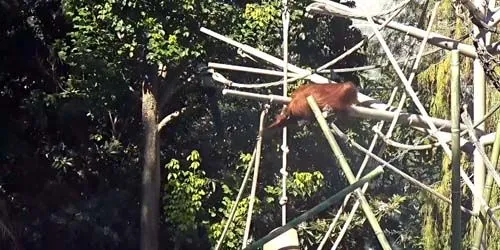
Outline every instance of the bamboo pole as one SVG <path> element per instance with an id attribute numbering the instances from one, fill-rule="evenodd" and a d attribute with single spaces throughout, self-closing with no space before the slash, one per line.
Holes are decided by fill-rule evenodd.
<path id="1" fill-rule="evenodd" d="M 429 38 L 429 43 L 435 46 L 445 49 L 449 50 L 458 49 L 460 53 L 468 57 L 474 58 L 477 57 L 477 53 L 475 52 L 475 48 L 471 45 L 466 44 L 440 34 L 439 33 L 431 32 Z M 411 36 L 419 39 L 423 39 L 426 35 L 426 31 L 421 29 L 399 23 L 394 21 L 390 21 L 387 25 L 389 28 L 403 32 Z M 338 16 L 342 14 L 337 13 L 330 8 L 326 7 L 328 5 L 336 7 L 340 7 L 340 4 L 330 1 L 321 1 L 323 5 L 317 3 L 311 4 L 306 8 L 306 12 L 315 12 L 321 14 L 333 15 Z M 377 17 L 373 17 L 373 21 L 379 24 L 385 22 L 384 18 Z M 364 18 L 361 16 L 352 16 L 346 15 L 353 19 L 363 20 Z M 351 12 L 353 10 L 347 10 Z"/>
<path id="2" fill-rule="evenodd" d="M 485 74 L 480 61 L 477 57 L 473 62 L 473 121 L 478 122 L 485 115 L 486 97 L 485 93 L 486 89 L 485 78 Z M 482 157 L 476 148 L 473 152 L 473 162 L 474 184 L 476 188 L 479 193 L 483 193 L 485 180 L 485 176 L 486 172 L 484 162 Z M 473 197 L 473 211 L 478 212 L 480 208 L 480 202 L 477 197 Z M 486 127 L 484 123 L 483 123 L 477 127 L 484 131 Z"/>
<path id="3" fill-rule="evenodd" d="M 400 125 L 421 128 L 429 128 L 428 124 L 424 120 L 423 116 L 405 112 L 401 112 L 399 116 L 395 112 L 377 109 L 368 108 L 360 106 L 352 106 L 349 111 L 349 116 L 356 118 L 370 119 L 388 121 L 392 121 L 395 117 L 397 118 L 396 122 Z M 285 97 L 277 95 L 268 95 L 229 89 L 224 89 L 222 92 L 223 95 L 227 95 L 241 97 L 260 101 L 264 101 L 280 103 L 289 103 L 292 99 L 289 97 Z M 430 122 L 445 131 L 451 131 L 451 122 L 448 120 L 432 117 L 430 117 Z M 465 131 L 468 127 L 461 123 L 459 128 Z M 484 134 L 482 130 L 475 129 L 476 133 L 480 135 Z"/>
<path id="4" fill-rule="evenodd" d="M 200 31 L 215 38 L 241 49 L 245 52 L 262 59 L 270 63 L 280 67 L 284 67 L 284 62 L 280 59 L 268 54 L 258 50 L 248 45 L 240 43 L 206 28 L 202 27 Z M 310 81 L 318 83 L 326 83 L 331 82 L 327 78 L 322 76 L 318 74 L 311 74 L 312 72 L 308 70 L 303 69 L 289 63 L 288 66 L 288 70 L 298 74 L 305 75 L 310 75 Z M 379 109 L 386 109 L 385 105 L 374 99 L 359 92 L 358 96 L 358 100 L 362 102 L 372 102 L 370 105 L 371 107 Z"/>
<path id="5" fill-rule="evenodd" d="M 486 79 L 485 72 L 478 57 L 473 62 L 473 118 L 474 122 L 479 121 L 484 116 L 486 107 Z M 478 193 L 483 193 L 486 173 L 484 162 L 477 148 L 473 152 L 473 162 L 474 184 Z M 473 35 L 480 40 L 477 42 L 487 46 L 487 41 L 486 34 L 482 31 L 482 27 L 478 27 L 474 23 L 473 28 Z M 471 6 L 478 6 L 474 10 L 475 15 L 485 16 L 486 12 L 486 6 L 482 5 L 484 0 L 476 0 L 469 2 Z M 478 212 L 480 209 L 480 204 L 479 197 L 473 197 L 473 211 Z M 483 123 L 477 127 L 484 130 L 485 130 L 485 124 Z"/>
<path id="6" fill-rule="evenodd" d="M 343 72 L 347 72 L 364 71 L 377 69 L 387 67 L 391 65 L 385 63 L 383 64 L 378 64 L 362 66 L 357 67 L 345 68 L 341 68 L 327 69 L 317 70 L 318 73 L 326 73 L 335 72 L 339 73 Z M 429 51 L 425 52 L 424 51 L 423 56 L 424 56 L 432 54 L 443 50 L 440 48 Z M 403 59 L 399 59 L 398 62 L 402 63 L 403 62 L 410 61 L 414 61 L 415 60 L 417 56 L 411 56 L 413 57 Z"/>
<path id="7" fill-rule="evenodd" d="M 350 184 L 354 183 L 356 179 L 345 158 L 340 147 L 337 143 L 331 132 L 325 119 L 323 116 L 321 111 L 313 97 L 309 96 L 307 100 L 329 144 L 339 163 L 340 167 L 344 173 L 347 179 Z M 375 215 L 370 207 L 368 202 L 359 188 L 355 192 L 359 199 L 364 213 L 368 221 L 372 227 L 380 244 L 383 249 L 392 249 L 377 220 Z"/>
<path id="8" fill-rule="evenodd" d="M 433 134 L 438 131 L 437 127 L 431 122 L 428 113 L 425 109 L 412 87 L 404 75 L 401 69 L 395 60 L 393 55 L 383 37 L 381 33 L 377 30 L 374 22 L 372 17 L 366 15 L 366 18 L 374 30 L 381 45 L 384 50 L 397 74 L 401 79 L 404 85 L 407 92 L 415 104 L 420 113 L 422 114 L 425 122 L 429 125 L 430 129 L 430 133 Z M 467 186 L 485 209 L 491 211 L 491 210 L 486 203 L 482 197 L 482 194 L 478 192 L 476 188 L 468 176 L 468 175 L 461 167 L 461 176 Z M 451 159 L 451 149 L 441 137 L 436 137 L 440 145 L 445 153 L 447 157 Z M 426 31 L 430 33 L 430 30 Z"/>
<path id="9" fill-rule="evenodd" d="M 451 157 L 452 173 L 451 187 L 452 195 L 452 238 L 452 243 L 451 250 L 459 250 L 461 247 L 461 213 L 460 209 L 461 203 L 461 191 L 460 168 L 460 160 L 461 156 L 460 145 L 460 131 L 459 127 L 460 123 L 460 79 L 459 56 L 458 50 L 453 50 L 451 53 L 451 111 L 452 131 L 451 129 L 452 137 L 452 159 Z"/>
<path id="10" fill-rule="evenodd" d="M 258 136 L 256 147 L 256 151 L 254 171 L 253 176 L 250 196 L 249 197 L 249 204 L 245 227 L 244 235 L 242 245 L 244 247 L 246 246 L 249 238 L 251 222 L 254 203 L 255 203 L 255 195 L 258 182 L 258 178 L 260 163 L 261 154 L 262 146 L 262 137 Z M 265 115 L 268 110 L 267 106 L 261 113 L 260 116 L 259 127 L 259 131 L 262 131 L 264 122 Z"/>
<path id="11" fill-rule="evenodd" d="M 486 214 L 483 212 L 481 212 L 481 216 L 476 220 L 474 234 L 471 249 L 474 250 L 480 250 L 481 241 L 485 226 L 487 225 Z M 493 166 L 498 166 L 500 151 L 500 121 L 497 122 L 496 136 L 491 155 L 491 161 Z M 484 191 L 484 197 L 488 204 L 491 197 L 491 193 L 493 182 L 493 177 L 491 174 L 487 174 Z"/>
<path id="12" fill-rule="evenodd" d="M 279 202 L 281 206 L 282 210 L 282 225 L 286 225 L 286 217 L 287 211 L 286 206 L 288 198 L 286 193 L 287 191 L 287 177 L 288 173 L 286 168 L 287 166 L 287 156 L 289 151 L 287 143 L 287 126 L 284 126 L 282 130 L 282 144 L 281 148 L 282 152 L 282 167 L 280 171 L 282 175 L 282 196 Z M 283 96 L 286 97 L 288 96 L 288 60 L 288 33 L 290 17 L 289 13 L 288 4 L 288 0 L 283 0 L 283 11 L 282 15 L 283 29 L 283 85 Z M 286 104 L 283 106 L 286 107 Z"/>
<path id="13" fill-rule="evenodd" d="M 346 196 L 343 203 L 339 208 L 324 237 L 317 249 L 318 250 L 322 249 L 326 243 L 335 226 L 350 198 L 351 198 L 351 193 L 347 196 Z M 369 164 L 370 157 L 366 154 L 356 176 L 357 181 L 360 178 L 366 166 Z M 349 218 L 352 218 L 349 216 L 343 227 L 341 231 L 337 237 L 336 242 L 340 242 L 345 232 L 344 228 L 347 228 L 350 223 Z M 375 134 L 373 137 L 369 147 L 369 151 L 372 152 L 377 142 L 379 135 Z M 388 106 L 391 106 L 397 92 L 399 88 L 395 87 L 392 92 L 388 102 L 387 103 Z M 376 126 L 379 130 L 383 128 L 384 124 L 384 121 L 379 121 Z M 362 188 L 362 193 L 364 194 L 368 186 L 365 184 Z M 356 209 L 352 209 L 351 212 L 352 213 L 357 210 L 357 206 Z M 359 207 L 359 203 L 357 199 L 356 203 Z M 335 244 L 333 248 L 334 250 Z"/>
<path id="14" fill-rule="evenodd" d="M 385 135 L 376 133 L 376 136 L 379 136 L 383 138 L 385 143 L 379 148 L 378 154 L 382 154 L 387 147 L 387 138 L 391 137 L 396 124 L 396 122 L 406 101 L 406 94 L 404 91 L 399 102 L 396 110 L 394 111 L 395 115 Z M 340 243 L 343 236 L 346 232 L 360 204 L 359 200 L 356 200 L 350 211 L 348 216 L 335 242 L 331 249 L 336 249 Z M 368 153 L 365 155 L 364 162 L 368 163 L 368 159 L 373 161 Z M 373 149 L 371 144 L 368 151 L 371 155 Z M 378 129 L 374 127 L 374 130 L 381 130 L 383 125 L 383 120 L 381 125 Z M 389 105 L 392 105 L 393 97 L 392 95 L 389 101 Z M 395 156 L 391 161 L 400 157 L 401 156 Z M 366 190 L 366 184 L 363 188 L 363 192 Z M 374 141 L 378 138 L 377 137 L 373 137 Z M 419 57 L 414 58 L 418 61 Z M 398 88 L 396 86 L 395 90 Z"/>
<path id="15" fill-rule="evenodd" d="M 213 68 L 218 69 L 236 71 L 252 73 L 267 75 L 278 76 L 283 76 L 285 72 L 281 71 L 278 71 L 266 69 L 256 68 L 252 67 L 233 65 L 220 63 L 210 62 L 209 61 L 208 66 L 209 68 Z M 293 77 L 298 77 L 301 75 L 294 73 L 288 72 L 287 75 Z"/>
<path id="16" fill-rule="evenodd" d="M 248 180 L 255 161 L 257 146 L 253 149 L 253 153 L 249 163 L 247 167 L 247 170 L 240 186 L 240 188 L 235 201 L 234 203 L 227 221 L 225 225 L 222 233 L 218 241 L 215 249 L 217 250 L 221 248 L 220 247 L 225 237 L 230 226 L 232 221 L 234 218 L 237 208 L 242 196 Z"/>
<path id="17" fill-rule="evenodd" d="M 444 49 L 451 50 L 458 49 L 462 55 L 472 58 L 476 58 L 477 54 L 474 47 L 470 45 L 463 43 L 459 41 L 431 31 L 428 42 L 433 45 Z M 425 31 L 414 27 L 401 24 L 397 22 L 391 21 L 386 27 L 403 32 L 411 36 L 419 39 L 423 39 L 426 35 Z M 377 23 L 385 22 L 383 18 L 376 17 L 372 19 Z"/>
<path id="18" fill-rule="evenodd" d="M 318 214 L 337 202 L 348 194 L 352 192 L 371 180 L 383 173 L 383 169 L 380 167 L 375 169 L 362 178 L 358 181 L 350 185 L 309 210 L 291 220 L 286 224 L 278 228 L 262 238 L 258 240 L 244 249 L 244 250 L 248 250 L 257 249 L 262 246 L 269 241 L 285 232 L 294 227 L 305 221 L 309 218 Z"/>
<path id="19" fill-rule="evenodd" d="M 331 124 L 332 128 L 334 129 L 334 133 L 347 143 L 349 143 L 357 149 L 362 152 L 369 155 L 373 159 L 381 164 L 385 167 L 396 173 L 405 179 L 431 194 L 432 194 L 441 200 L 451 205 L 451 200 L 448 198 L 437 192 L 433 189 L 414 178 L 397 168 L 390 163 L 384 160 L 378 156 L 370 152 L 365 148 L 351 139 L 337 127 L 333 124 Z M 462 206 L 461 210 L 473 216 L 472 211 Z"/>
<path id="20" fill-rule="evenodd" d="M 475 129 L 483 123 L 485 122 L 485 120 L 495 113 L 499 108 L 500 110 L 500 103 L 497 103 L 496 105 L 491 108 L 490 109 L 485 115 L 482 119 L 476 122 L 474 122 L 473 128 Z M 467 134 L 468 132 L 467 130 L 463 130 L 460 135 L 462 136 L 463 135 Z"/>
<path id="21" fill-rule="evenodd" d="M 372 158 L 381 163 L 386 167 L 393 171 L 397 173 L 414 184 L 434 195 L 441 200 L 451 204 L 451 200 L 445 197 L 441 194 L 410 176 L 379 157 L 371 153 L 362 146 L 357 143 L 345 135 L 339 128 L 332 124 L 332 126 L 337 136 L 338 136 L 345 141 L 361 151 L 362 152 L 369 154 Z M 500 222 L 495 216 L 492 209 L 488 206 L 484 199 L 482 199 L 483 210 L 490 218 L 496 227 L 500 229 Z M 461 206 L 462 211 L 474 216 L 477 216 L 477 214 L 472 213 L 472 211 L 468 209 Z M 464 171 L 461 168 L 461 177 Z"/>
<path id="22" fill-rule="evenodd" d="M 496 172 L 495 167 L 488 158 L 487 154 L 486 154 L 483 146 L 479 141 L 472 130 L 473 129 L 469 129 L 469 134 L 476 148 L 476 150 L 482 159 L 482 162 L 484 162 L 484 165 L 488 171 L 488 175 L 489 173 L 498 186 L 500 186 L 500 175 Z M 471 119 L 465 111 L 462 115 L 462 119 L 466 124 L 470 128 L 472 128 L 472 123 Z"/>

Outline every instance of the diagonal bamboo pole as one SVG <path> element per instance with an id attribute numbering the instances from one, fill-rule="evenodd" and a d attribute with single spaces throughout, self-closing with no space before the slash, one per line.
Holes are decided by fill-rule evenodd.
<path id="1" fill-rule="evenodd" d="M 495 167 L 489 159 L 482 144 L 481 144 L 471 128 L 472 128 L 472 123 L 471 119 L 465 111 L 462 115 L 462 118 L 467 126 L 471 129 L 469 129 L 469 134 L 473 142 L 480 157 L 482 157 L 482 161 L 486 167 L 486 168 L 491 176 L 498 186 L 500 186 L 500 175 L 496 172 Z"/>
<path id="2" fill-rule="evenodd" d="M 461 247 L 461 213 L 460 209 L 461 203 L 461 194 L 460 171 L 460 160 L 461 156 L 460 145 L 460 131 L 459 127 L 460 123 L 460 81 L 459 54 L 458 50 L 453 50 L 451 53 L 451 111 L 452 131 L 451 129 L 452 137 L 452 156 L 451 160 L 452 170 L 451 190 L 452 196 L 452 222 L 451 220 L 452 229 L 451 250 L 459 250 Z"/>
<path id="3" fill-rule="evenodd" d="M 381 163 L 386 167 L 402 176 L 404 178 L 408 180 L 418 186 L 434 195 L 438 198 L 450 204 L 451 204 L 451 200 L 445 197 L 441 194 L 432 189 L 400 170 L 395 167 L 374 154 L 369 152 L 363 147 L 345 135 L 339 128 L 332 124 L 332 126 L 337 136 L 338 136 L 345 141 L 349 143 L 362 152 L 369 154 L 372 158 Z M 494 212 L 486 203 L 483 198 L 482 200 L 484 203 L 483 208 L 486 213 L 490 218 L 496 227 L 500 229 L 500 221 L 495 217 Z M 468 209 L 461 206 L 461 210 L 471 215 L 476 216 L 472 211 Z M 460 173 L 462 174 L 463 169 Z"/>
<path id="4" fill-rule="evenodd" d="M 258 175 L 259 171 L 261 154 L 262 146 L 262 137 L 258 136 L 256 148 L 255 164 L 254 168 L 254 172 L 252 180 L 251 192 L 249 198 L 249 204 L 245 227 L 244 235 L 242 245 L 244 247 L 246 246 L 249 238 L 251 222 L 254 203 L 255 203 L 255 195 L 258 182 Z M 259 131 L 262 131 L 264 122 L 265 115 L 268 110 L 267 106 L 261 113 L 260 117 L 259 126 Z"/>
<path id="5" fill-rule="evenodd" d="M 331 148 L 333 152 L 336 156 L 340 166 L 350 184 L 354 183 L 356 179 L 345 158 L 340 147 L 337 143 L 331 132 L 325 119 L 323 116 L 321 111 L 313 97 L 309 96 L 307 100 Z M 368 221 L 372 227 L 380 244 L 383 249 L 392 249 L 370 206 L 364 195 L 362 193 L 360 189 L 356 189 L 356 194 L 361 203 L 362 208 Z"/>
<path id="6" fill-rule="evenodd" d="M 348 202 L 351 197 L 350 193 L 344 200 L 343 204 L 339 207 L 336 215 L 332 221 L 326 233 L 317 249 L 320 250 L 323 248 L 331 234 L 339 218 Z M 366 154 L 356 176 L 356 179 L 359 179 L 361 176 L 370 159 Z M 397 92 L 399 88 L 395 87 L 392 92 L 388 102 L 387 103 L 388 106 L 391 106 Z M 369 151 L 372 152 L 377 142 L 379 135 L 375 134 L 369 147 Z M 381 129 L 384 125 L 385 121 L 381 121 L 377 123 L 377 129 Z M 342 230 L 338 236 L 336 242 L 339 241 L 343 237 Z M 362 193 L 364 194 L 368 186 L 365 184 L 362 188 Z"/>
<path id="7" fill-rule="evenodd" d="M 401 79 L 404 85 L 406 90 L 416 106 L 419 111 L 423 116 L 425 122 L 429 125 L 430 129 L 430 133 L 435 134 L 438 130 L 434 124 L 430 121 L 430 117 L 413 89 L 410 82 L 406 78 L 402 72 L 387 44 L 381 34 L 376 28 L 375 24 L 372 17 L 368 16 L 366 18 L 376 33 L 378 39 L 382 47 L 386 53 L 397 74 Z M 491 210 L 482 197 L 482 194 L 478 192 L 476 188 L 470 179 L 465 171 L 461 167 L 461 176 L 465 183 L 469 188 L 473 194 L 480 202 L 484 209 L 491 212 Z M 443 149 L 447 157 L 451 159 L 451 149 L 442 138 L 436 137 L 439 143 Z"/>
<path id="8" fill-rule="evenodd" d="M 292 228 L 307 220 L 309 218 L 325 210 L 329 207 L 334 204 L 341 199 L 346 195 L 352 192 L 360 187 L 364 184 L 378 176 L 384 172 L 381 167 L 375 169 L 362 178 L 358 181 L 350 185 L 309 210 L 291 220 L 286 224 L 278 228 L 262 238 L 242 250 L 250 250 L 257 249 L 263 246 L 264 244 L 278 236 Z"/>
<path id="9" fill-rule="evenodd" d="M 256 152 L 258 147 L 254 147 L 253 153 L 249 163 L 248 164 L 246 173 L 240 186 L 240 188 L 235 201 L 232 208 L 229 216 L 225 225 L 222 233 L 218 241 L 215 249 L 217 250 L 221 248 L 220 247 L 223 241 L 234 218 L 236 211 L 237 208 L 242 196 L 248 180 L 255 161 Z"/>
<path id="10" fill-rule="evenodd" d="M 480 216 L 477 220 L 475 224 L 475 228 L 472 243 L 471 250 L 480 250 L 481 241 L 485 226 L 487 225 L 486 214 L 483 213 L 485 212 L 481 212 Z M 498 121 L 496 127 L 497 125 L 496 134 L 496 139 L 493 145 L 493 147 L 490 160 L 493 166 L 497 166 L 499 161 L 500 149 L 500 121 Z M 487 174 L 484 191 L 484 197 L 488 204 L 491 197 L 491 193 L 493 182 L 493 177 L 491 174 Z"/>
<path id="11" fill-rule="evenodd" d="M 406 94 L 404 91 L 398 104 L 397 108 L 394 112 L 395 114 L 385 136 L 383 135 L 376 134 L 374 138 L 373 143 L 381 135 L 385 143 L 387 143 L 387 139 L 391 137 L 396 124 L 397 120 L 400 115 L 401 111 L 406 100 Z M 359 200 L 356 201 L 351 210 L 338 236 L 331 249 L 336 249 L 340 243 L 343 236 L 346 232 L 360 204 Z M 411 74 L 414 74 L 416 65 L 418 65 L 423 54 L 419 53 L 415 59 L 415 64 L 413 67 Z M 381 146 L 377 154 L 382 154 L 383 150 L 384 152 L 388 144 L 385 144 Z M 368 163 L 368 160 L 372 160 L 368 154 L 366 154 L 363 163 Z M 374 127 L 374 130 L 381 130 L 383 125 L 383 120 L 381 125 L 378 129 Z M 368 152 L 372 153 L 372 145 L 369 146 Z M 392 104 L 392 97 L 389 101 L 389 106 L 393 105 Z M 363 193 L 367 186 L 366 184 L 363 188 Z M 397 156 L 392 159 L 394 159 L 401 156 Z M 436 15 L 434 11 L 432 15 Z M 411 58 L 407 58 L 408 61 Z"/>
<path id="12" fill-rule="evenodd" d="M 202 27 L 200 31 L 215 38 L 225 42 L 236 47 L 241 48 L 245 52 L 262 59 L 266 61 L 279 67 L 284 67 L 284 62 L 280 59 L 268 54 L 258 50 L 248 45 L 240 43 L 206 28 Z M 322 76 L 318 74 L 311 74 L 311 71 L 303 69 L 289 63 L 288 66 L 288 70 L 294 73 L 305 75 L 310 75 L 310 81 L 318 83 L 325 83 L 330 82 L 327 78 Z M 370 97 L 360 93 L 357 98 L 362 102 L 368 101 L 369 102 L 373 102 L 370 106 L 374 108 L 381 109 L 386 109 L 385 105 L 374 99 Z"/>
<path id="13" fill-rule="evenodd" d="M 332 128 L 334 129 L 334 133 L 347 143 L 349 143 L 360 151 L 368 155 L 373 159 L 381 164 L 385 167 L 396 173 L 422 189 L 432 194 L 441 200 L 451 205 L 451 200 L 448 198 L 437 192 L 433 189 L 419 181 L 397 168 L 395 166 L 376 155 L 370 152 L 365 148 L 350 138 L 337 127 L 333 124 L 331 124 Z M 462 211 L 472 215 L 472 211 L 462 206 L 461 209 Z"/>
<path id="14" fill-rule="evenodd" d="M 460 42 L 460 41 L 447 37 L 435 32 L 431 32 L 429 35 L 429 43 L 435 46 L 449 50 L 457 49 L 465 56 L 473 58 L 478 57 L 474 47 L 474 46 Z M 325 15 L 344 16 L 349 18 L 362 20 L 364 19 L 362 15 L 354 15 L 354 11 L 351 9 L 345 9 L 345 6 L 332 1 L 316 1 L 322 3 L 314 3 L 309 5 L 306 9 L 307 12 L 313 12 Z M 391 20 L 387 25 L 389 28 L 403 32 L 415 38 L 422 39 L 426 36 L 426 31 L 412 26 L 402 24 Z M 379 24 L 387 21 L 382 18 L 377 16 L 373 16 L 373 21 Z M 342 9 L 350 13 L 341 13 Z M 487 48 L 493 47 L 491 45 Z"/>

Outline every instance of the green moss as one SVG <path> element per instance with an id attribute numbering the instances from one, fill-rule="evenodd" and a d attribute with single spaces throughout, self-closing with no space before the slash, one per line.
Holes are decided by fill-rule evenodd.
<path id="1" fill-rule="evenodd" d="M 428 93 L 430 99 L 429 114 L 432 116 L 447 119 L 450 117 L 450 80 L 451 76 L 450 67 L 450 62 L 451 58 L 448 51 L 446 56 L 440 61 L 431 65 L 424 71 L 419 74 L 417 78 L 419 87 L 422 93 Z M 449 249 L 451 244 L 451 205 L 428 195 L 427 195 L 421 210 L 423 221 L 422 231 L 423 235 L 422 240 L 423 249 Z M 446 0 L 441 3 L 438 15 L 437 24 L 435 24 L 435 30 L 444 35 L 456 38 L 461 37 L 469 31 L 465 28 L 470 26 L 464 23 L 460 19 L 455 17 L 455 11 L 451 0 Z M 435 188 L 436 191 L 442 194 L 446 197 L 451 197 L 451 177 L 450 158 L 444 157 L 440 161 L 442 177 L 441 181 Z M 461 75 L 471 74 L 472 70 L 472 60 L 461 56 Z M 462 157 L 462 168 L 467 169 L 471 166 L 466 159 L 466 157 Z M 467 199 L 468 190 L 464 186 L 463 193 L 463 200 Z M 467 246 L 469 241 L 465 238 L 462 246 Z M 467 232 L 470 230 L 463 230 Z"/>
<path id="2" fill-rule="evenodd" d="M 446 58 L 440 62 L 432 65 L 425 71 L 419 74 L 417 78 L 419 83 L 420 87 L 425 89 L 433 95 L 429 111 L 430 115 L 441 118 L 448 118 L 449 116 L 450 105 L 449 104 L 449 95 L 450 91 L 449 87 L 450 77 L 450 56 L 446 56 Z"/>
<path id="3" fill-rule="evenodd" d="M 486 103 L 487 107 L 487 111 L 497 104 L 500 103 L 500 92 L 496 90 L 492 84 L 488 82 L 487 87 L 487 92 L 486 90 L 487 96 L 487 101 Z M 495 132 L 496 128 L 496 124 L 499 119 L 500 121 L 500 112 L 496 111 L 491 117 L 486 120 L 486 124 L 487 132 L 492 133 L 490 132 Z"/>
<path id="4" fill-rule="evenodd" d="M 451 245 L 451 205 L 436 198 L 430 195 L 425 195 L 425 202 L 421 210 L 423 218 L 423 224 L 422 231 L 423 235 L 422 240 L 423 249 L 449 249 Z M 451 163 L 449 157 L 443 157 L 441 164 L 442 168 L 442 180 L 435 188 L 435 190 L 446 197 L 451 197 Z M 470 168 L 469 160 L 464 154 L 461 158 L 461 166 L 464 170 Z M 469 199 L 468 195 L 462 194 L 462 201 Z M 470 241 L 464 240 L 463 245 L 464 247 L 468 245 Z M 463 193 L 466 189 L 464 186 Z"/>

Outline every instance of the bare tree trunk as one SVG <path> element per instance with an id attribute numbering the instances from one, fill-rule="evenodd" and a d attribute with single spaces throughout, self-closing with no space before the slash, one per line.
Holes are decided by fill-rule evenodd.
<path id="1" fill-rule="evenodd" d="M 142 119 L 144 131 L 144 164 L 142 182 L 141 226 L 141 238 L 140 242 L 141 250 L 159 250 L 159 239 L 158 235 L 159 227 L 159 211 L 160 207 L 159 203 L 160 195 L 160 180 L 159 141 L 157 125 L 158 121 L 157 96 L 157 81 L 153 80 L 144 80 L 142 88 Z"/>

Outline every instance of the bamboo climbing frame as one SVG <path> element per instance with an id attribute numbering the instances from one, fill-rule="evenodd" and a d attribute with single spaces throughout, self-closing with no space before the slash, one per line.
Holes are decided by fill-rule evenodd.
<path id="1" fill-rule="evenodd" d="M 369 150 L 349 138 L 332 123 L 334 134 L 367 155 L 360 171 L 355 177 L 348 165 L 314 99 L 309 96 L 308 101 L 323 132 L 351 186 L 287 223 L 286 214 L 286 201 L 287 129 L 283 129 L 282 159 L 283 195 L 280 201 L 282 208 L 282 226 L 246 248 L 249 228 L 245 229 L 244 249 L 255 249 L 318 212 L 327 208 L 347 194 L 344 203 L 349 199 L 351 190 L 355 193 L 358 199 L 351 211 L 351 215 L 361 206 L 383 249 L 392 249 L 363 194 L 367 190 L 367 185 L 360 187 L 370 179 L 381 173 L 376 171 L 386 167 L 423 190 L 452 205 L 454 212 L 452 218 L 454 226 L 452 247 L 457 250 L 461 244 L 456 232 L 460 232 L 460 211 L 473 216 L 479 215 L 483 219 L 477 221 L 474 236 L 473 249 L 478 249 L 487 216 L 500 229 L 500 223 L 489 206 L 489 200 L 491 185 L 500 183 L 500 176 L 495 168 L 498 162 L 500 139 L 500 121 L 495 133 L 485 134 L 484 121 L 500 108 L 500 103 L 486 112 L 485 108 L 484 73 L 480 67 L 478 56 L 475 47 L 430 31 L 440 2 L 435 4 L 427 29 L 423 30 L 392 21 L 410 0 L 403 1 L 391 10 L 378 13 L 371 13 L 365 10 L 358 13 L 340 4 L 326 0 L 315 0 L 306 9 L 307 14 L 335 15 L 367 21 L 373 32 L 366 40 L 376 37 L 401 81 L 405 91 L 397 107 L 391 106 L 393 95 L 387 104 L 359 92 L 358 98 L 362 105 L 350 107 L 348 114 L 352 117 L 381 121 L 373 128 L 377 133 Z M 454 58 L 459 54 L 475 59 L 474 95 L 475 113 L 473 123 L 466 113 L 461 116 L 464 123 L 460 123 L 455 113 L 452 121 L 430 117 L 411 86 L 422 56 L 429 53 L 424 53 L 424 48 L 427 43 L 443 49 L 455 51 Z M 371 152 L 378 135 L 387 143 L 396 124 L 407 126 L 428 134 L 425 138 L 434 137 L 447 156 L 455 162 L 454 173 L 459 175 L 472 192 L 474 199 L 474 210 L 461 206 L 459 195 L 454 197 L 453 201 L 395 167 L 390 163 L 410 150 L 418 150 L 418 145 L 408 146 L 406 151 L 387 162 Z M 259 88 L 283 85 L 283 95 L 266 95 L 232 89 L 223 89 L 223 95 L 279 103 L 285 105 L 291 100 L 287 95 L 287 84 L 299 79 L 306 79 L 318 83 L 328 83 L 332 81 L 314 72 L 339 71 L 339 69 L 326 69 L 362 47 L 366 41 L 361 41 L 349 50 L 313 71 L 303 69 L 288 63 L 288 31 L 289 19 L 288 0 L 283 0 L 283 50 L 284 58 L 280 59 L 202 27 L 201 32 L 234 46 L 246 53 L 283 69 L 281 72 L 272 70 L 209 62 L 210 69 L 239 71 L 283 77 L 282 81 L 257 84 L 236 83 L 227 79 L 220 73 L 213 71 L 213 79 L 233 88 Z M 405 32 L 409 35 L 422 40 L 418 54 L 415 58 L 409 77 L 406 77 L 380 32 L 385 27 Z M 475 176 L 474 184 L 456 162 L 460 150 L 474 155 L 475 172 L 479 177 Z M 380 163 L 379 167 L 363 178 L 359 179 L 365 166 L 370 158 Z M 408 94 L 421 115 L 401 111 Z M 498 43 L 492 44 L 487 33 L 482 41 L 486 49 L 492 53 L 500 53 Z M 483 146 L 495 143 L 491 159 L 487 157 Z M 252 166 L 249 166 L 240 190 L 234 209 L 237 205 Z M 495 26 L 500 20 L 500 11 L 492 14 L 490 24 Z M 232 220 L 231 215 L 217 246 L 218 250 Z M 377 66 L 368 66 L 351 69 L 341 69 L 340 71 L 370 70 Z M 385 121 L 391 122 L 391 126 L 385 135 L 380 132 Z M 333 228 L 334 220 L 318 249 L 322 248 Z M 460 179 L 454 178 L 454 193 L 459 187 Z M 456 83 L 453 91 L 454 99 L 460 91 Z M 458 111 L 457 99 L 454 100 L 453 112 Z M 255 161 L 259 161 L 254 152 L 250 165 Z M 334 245 L 334 248 L 342 238 L 342 232 Z M 495 1 L 490 1 L 489 8 L 493 9 Z M 473 4 L 468 0 L 462 0 L 460 2 Z M 381 17 L 390 14 L 386 20 Z M 336 217 L 342 212 L 342 205 Z M 453 74 L 456 81 L 458 72 Z M 471 140 L 464 138 L 468 134 Z M 453 150 L 449 147 L 450 142 L 453 146 Z M 254 183 L 257 178 L 254 172 Z M 347 230 L 348 222 L 343 229 Z M 252 186 L 252 193 L 256 192 Z M 261 115 L 261 128 L 263 116 Z"/>

